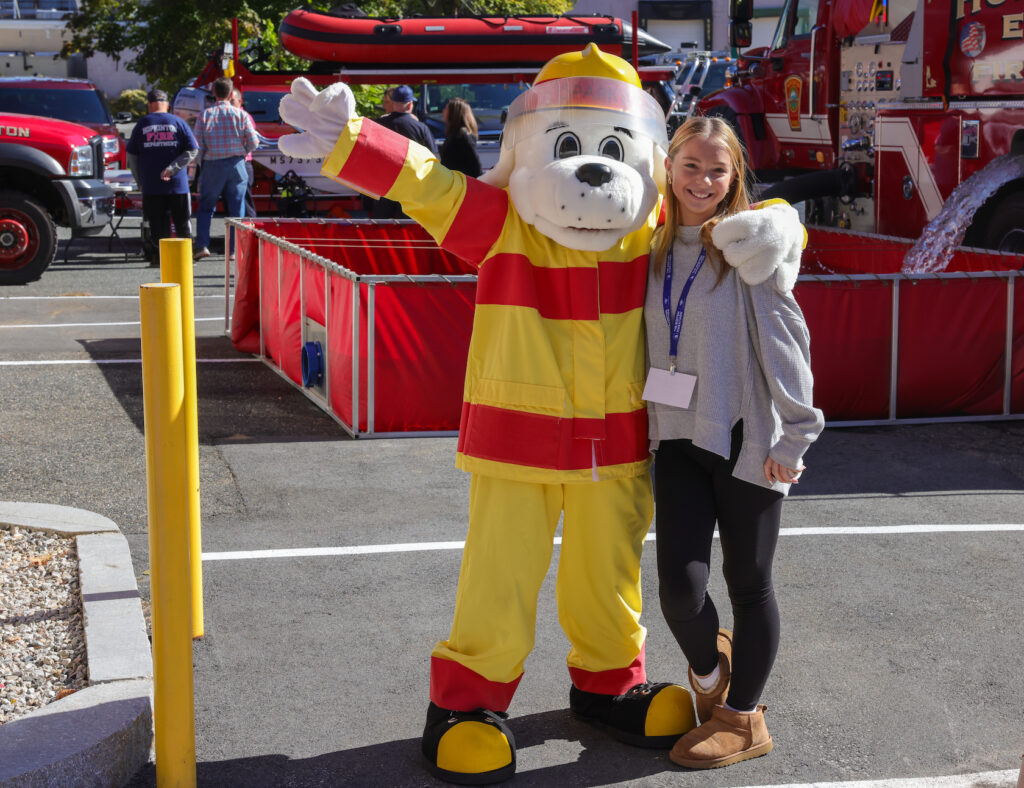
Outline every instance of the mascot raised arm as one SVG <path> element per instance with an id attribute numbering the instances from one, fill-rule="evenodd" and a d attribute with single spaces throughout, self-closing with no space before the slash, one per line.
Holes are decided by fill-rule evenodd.
<path id="1" fill-rule="evenodd" d="M 641 397 L 645 378 L 643 308 L 651 237 L 658 223 L 667 145 L 663 110 L 642 88 L 636 71 L 624 60 L 590 47 L 554 58 L 541 69 L 533 86 L 510 105 L 497 166 L 479 180 L 444 168 L 427 149 L 356 114 L 351 90 L 340 82 L 319 93 L 302 78 L 281 102 L 281 117 L 304 132 L 280 138 L 280 150 L 295 157 L 325 157 L 323 173 L 366 194 L 393 199 L 444 248 L 479 268 L 476 305 L 455 464 L 471 474 L 468 529 L 450 633 L 431 653 L 430 700 L 421 748 L 433 774 L 455 784 L 486 784 L 510 778 L 515 772 L 515 745 L 506 714 L 534 643 L 537 597 L 551 561 L 555 531 L 563 518 L 556 588 L 559 621 L 568 639 L 569 704 L 572 711 L 623 741 L 643 747 L 669 747 L 695 724 L 692 697 L 681 685 L 647 683 L 641 609 L 640 558 L 653 511 L 646 409 Z"/>

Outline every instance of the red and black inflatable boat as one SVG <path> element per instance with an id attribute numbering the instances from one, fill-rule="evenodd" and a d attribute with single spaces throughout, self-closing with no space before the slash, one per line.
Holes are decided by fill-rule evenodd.
<path id="1" fill-rule="evenodd" d="M 612 17 L 575 16 L 441 17 L 413 17 L 392 19 L 346 16 L 301 8 L 289 13 L 280 24 L 281 44 L 293 54 L 309 60 L 330 62 L 348 66 L 404 66 L 541 64 L 562 53 L 579 50 L 592 42 L 609 52 L 631 58 L 634 31 L 620 19 Z M 640 30 L 637 48 L 640 56 L 670 51 L 670 47 Z"/>

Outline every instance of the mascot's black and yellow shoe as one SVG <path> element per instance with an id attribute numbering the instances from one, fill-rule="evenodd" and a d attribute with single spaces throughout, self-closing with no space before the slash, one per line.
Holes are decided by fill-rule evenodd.
<path id="1" fill-rule="evenodd" d="M 678 738 L 697 726 L 691 693 L 680 685 L 668 683 L 640 683 L 621 695 L 614 696 L 583 691 L 574 686 L 570 689 L 570 708 L 578 716 L 603 728 L 616 739 L 635 746 L 653 748 L 671 748 Z"/>
<path id="2" fill-rule="evenodd" d="M 433 774 L 442 780 L 459 785 L 485 785 L 510 779 L 515 773 L 515 745 L 514 736 L 503 720 L 503 715 L 483 709 L 472 711 L 450 711 L 439 707 L 431 702 L 428 708 L 427 718 L 422 740 L 422 751 Z"/>

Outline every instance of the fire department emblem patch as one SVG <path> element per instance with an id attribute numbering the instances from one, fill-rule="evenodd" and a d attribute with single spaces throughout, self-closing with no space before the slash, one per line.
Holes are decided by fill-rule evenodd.
<path id="1" fill-rule="evenodd" d="M 986 33 L 984 25 L 980 22 L 974 21 L 965 25 L 960 34 L 959 39 L 959 46 L 963 54 L 970 58 L 976 58 L 983 50 L 986 43 Z"/>
<path id="2" fill-rule="evenodd" d="M 794 75 L 787 78 L 784 83 L 786 107 L 788 119 L 791 130 L 797 131 L 801 129 L 800 118 L 801 99 L 802 89 L 802 78 Z"/>

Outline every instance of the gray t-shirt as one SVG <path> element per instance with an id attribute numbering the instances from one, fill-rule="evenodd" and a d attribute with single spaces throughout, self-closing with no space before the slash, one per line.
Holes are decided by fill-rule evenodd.
<path id="1" fill-rule="evenodd" d="M 811 405 L 813 381 L 810 365 L 809 337 L 803 315 L 791 293 L 779 293 L 773 276 L 759 285 L 746 285 L 731 266 L 716 287 L 717 268 L 709 258 L 696 276 L 688 294 L 676 360 L 677 370 L 698 378 L 689 408 L 684 409 L 648 401 L 649 433 L 653 451 L 663 439 L 691 439 L 695 445 L 729 459 L 731 430 L 739 420 L 743 419 L 743 443 L 733 471 L 735 478 L 788 493 L 789 484 L 769 484 L 762 468 L 768 455 L 786 467 L 799 468 L 805 451 L 823 429 L 823 414 Z M 669 370 L 670 333 L 663 306 L 663 276 L 655 276 L 652 261 L 646 293 L 645 314 L 649 366 Z M 680 227 L 673 247 L 674 269 L 670 302 L 673 318 L 684 285 L 700 253 L 699 227 Z"/>

